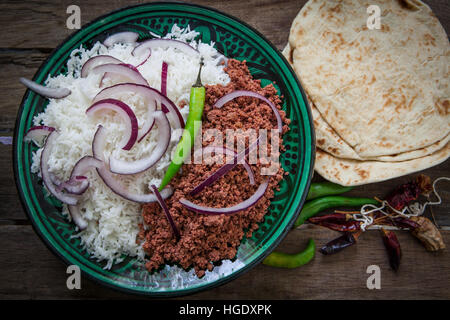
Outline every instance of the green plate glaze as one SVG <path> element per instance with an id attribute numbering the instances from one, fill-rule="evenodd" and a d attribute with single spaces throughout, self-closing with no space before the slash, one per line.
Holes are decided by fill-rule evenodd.
<path id="1" fill-rule="evenodd" d="M 225 261 L 199 280 L 192 270 L 185 271 L 176 266 L 166 266 L 157 272 L 148 273 L 141 263 L 129 256 L 110 270 L 103 270 L 104 263 L 91 259 L 88 254 L 80 245 L 79 239 L 73 237 L 76 228 L 61 214 L 61 203 L 47 195 L 39 178 L 30 172 L 32 153 L 37 148 L 23 141 L 24 133 L 31 127 L 33 117 L 45 109 L 48 101 L 28 90 L 25 94 L 17 116 L 14 140 L 14 170 L 17 187 L 24 207 L 36 231 L 49 248 L 68 264 L 77 264 L 88 277 L 104 285 L 127 292 L 155 296 L 165 296 L 184 295 L 220 285 L 237 277 L 258 264 L 275 248 L 291 228 L 305 200 L 312 175 L 314 158 L 314 135 L 310 113 L 303 90 L 290 66 L 277 49 L 258 32 L 246 24 L 228 15 L 206 7 L 179 3 L 152 3 L 122 9 L 101 17 L 90 23 L 64 41 L 43 64 L 34 77 L 34 82 L 43 83 L 48 77 L 67 72 L 66 63 L 71 51 L 81 46 L 90 47 L 97 41 L 102 41 L 110 34 L 126 30 L 138 32 L 141 40 L 152 37 L 150 32 L 160 35 L 166 34 L 175 23 L 182 27 L 189 27 L 201 32 L 201 41 L 208 43 L 213 40 L 217 49 L 226 56 L 246 61 L 253 76 L 261 80 L 263 86 L 273 83 L 283 98 L 283 107 L 291 121 L 290 130 L 284 137 L 286 149 L 281 158 L 283 168 L 290 173 L 280 184 L 265 219 L 251 238 L 243 240 L 233 261 Z"/>

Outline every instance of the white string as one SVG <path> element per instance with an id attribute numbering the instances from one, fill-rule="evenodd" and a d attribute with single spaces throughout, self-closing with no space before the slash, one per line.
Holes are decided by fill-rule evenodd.
<path id="1" fill-rule="evenodd" d="M 366 231 L 366 228 L 372 224 L 374 220 L 373 221 L 373 217 L 369 216 L 370 213 L 378 211 L 382 212 L 383 214 L 387 214 L 382 210 L 385 206 L 385 202 L 383 202 L 381 207 L 376 207 L 375 205 L 369 204 L 363 205 L 361 208 L 360 214 L 354 214 L 353 216 L 354 220 L 362 222 L 360 226 L 360 227 L 362 231 Z M 366 211 L 366 208 L 371 208 L 371 209 Z"/>
<path id="2" fill-rule="evenodd" d="M 441 177 L 439 178 L 438 178 L 434 181 L 432 186 L 433 190 L 433 192 L 438 200 L 438 201 L 433 202 L 431 201 L 425 202 L 422 208 L 422 213 L 424 212 L 427 205 L 440 205 L 442 202 L 442 200 L 436 189 L 436 183 L 442 180 L 445 180 L 450 181 L 450 178 L 448 177 Z M 419 205 L 420 207 L 420 204 Z"/>
<path id="3" fill-rule="evenodd" d="M 408 218 L 415 216 L 419 216 L 424 213 L 427 205 L 438 205 L 442 203 L 442 200 L 436 189 L 436 183 L 442 180 L 450 181 L 450 178 L 446 177 L 439 177 L 433 182 L 432 187 L 433 192 L 438 200 L 434 202 L 432 201 L 425 202 L 423 205 L 417 202 L 405 207 L 402 211 L 397 210 L 391 206 L 389 204 L 387 201 L 383 201 L 381 207 L 376 207 L 375 205 L 367 204 L 362 206 L 361 209 L 360 214 L 354 214 L 353 216 L 354 220 L 362 222 L 360 227 L 362 231 L 366 231 L 366 228 L 373 224 L 374 220 L 369 214 L 378 211 L 385 215 L 389 215 L 389 213 L 383 210 L 386 207 L 398 215 Z M 366 208 L 370 208 L 371 209 L 366 211 Z"/>

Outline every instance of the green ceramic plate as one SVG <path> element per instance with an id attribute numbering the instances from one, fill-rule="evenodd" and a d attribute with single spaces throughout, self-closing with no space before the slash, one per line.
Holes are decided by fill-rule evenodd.
<path id="1" fill-rule="evenodd" d="M 40 68 L 33 79 L 42 84 L 48 77 L 67 72 L 66 63 L 71 51 L 81 46 L 90 47 L 97 41 L 102 41 L 110 34 L 126 30 L 138 32 L 141 40 L 151 38 L 150 32 L 163 35 L 170 31 L 173 24 L 197 30 L 201 33 L 201 41 L 208 43 L 213 41 L 217 49 L 226 56 L 246 61 L 253 76 L 262 81 L 262 86 L 273 83 L 283 98 L 283 107 L 291 121 L 290 130 L 285 136 L 286 149 L 281 158 L 283 168 L 290 173 L 280 184 L 280 190 L 276 193 L 265 219 L 251 238 L 243 240 L 233 261 L 225 261 L 199 280 L 192 270 L 185 271 L 176 266 L 166 266 L 157 273 L 148 273 L 141 263 L 129 257 L 109 270 L 103 269 L 104 263 L 91 259 L 86 251 L 81 247 L 78 239 L 72 237 L 75 233 L 74 227 L 61 213 L 60 203 L 45 193 L 40 179 L 30 172 L 32 153 L 37 148 L 23 141 L 24 133 L 31 127 L 33 117 L 45 109 L 48 101 L 28 90 L 24 96 L 17 118 L 14 141 L 14 170 L 17 187 L 24 207 L 36 231 L 51 250 L 69 264 L 76 264 L 89 277 L 105 285 L 128 292 L 156 296 L 182 295 L 213 287 L 234 279 L 259 263 L 274 249 L 289 231 L 305 200 L 313 170 L 314 152 L 314 136 L 311 118 L 305 95 L 292 69 L 277 49 L 258 32 L 246 24 L 228 15 L 209 8 L 181 3 L 152 3 L 122 9 L 97 19 L 65 40 L 50 56 Z"/>

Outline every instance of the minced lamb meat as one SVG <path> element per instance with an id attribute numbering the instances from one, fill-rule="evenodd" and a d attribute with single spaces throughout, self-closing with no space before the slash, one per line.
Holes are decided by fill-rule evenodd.
<path id="1" fill-rule="evenodd" d="M 255 177 L 255 184 L 251 185 L 246 171 L 241 164 L 193 197 L 188 193 L 212 173 L 220 168 L 222 164 L 184 164 L 181 171 L 170 181 L 175 193 L 165 201 L 181 236 L 177 241 L 167 220 L 157 202 L 144 205 L 142 211 L 144 223 L 140 229 L 138 240 L 144 242 L 143 247 L 148 256 L 146 268 L 152 271 L 167 263 L 177 264 L 186 270 L 193 266 L 198 277 L 202 277 L 206 270 L 212 270 L 215 263 L 225 259 L 234 259 L 238 247 L 244 237 L 250 237 L 264 217 L 279 182 L 285 173 L 280 165 L 274 175 L 263 177 L 260 173 L 263 166 L 259 161 L 255 164 L 251 164 Z M 206 96 L 202 126 L 202 133 L 209 129 L 221 130 L 225 141 L 225 129 L 276 129 L 276 118 L 270 106 L 257 98 L 240 97 L 227 103 L 221 108 L 213 108 L 214 103 L 224 95 L 236 90 L 247 90 L 259 93 L 274 103 L 280 111 L 283 124 L 283 133 L 289 130 L 288 125 L 290 121 L 280 107 L 281 100 L 272 84 L 261 89 L 261 82 L 252 78 L 245 62 L 230 59 L 225 69 L 231 80 L 227 86 L 217 85 L 206 86 Z M 227 215 L 213 215 L 201 214 L 188 210 L 178 201 L 183 197 L 197 204 L 212 207 L 229 207 L 248 199 L 263 181 L 269 177 L 269 185 L 264 195 L 258 202 L 248 209 Z M 202 139 L 203 148 L 214 140 Z M 283 150 L 281 137 L 279 149 Z"/>

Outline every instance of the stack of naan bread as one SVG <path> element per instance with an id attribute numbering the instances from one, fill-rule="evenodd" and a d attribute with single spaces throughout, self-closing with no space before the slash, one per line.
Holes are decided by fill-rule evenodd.
<path id="1" fill-rule="evenodd" d="M 385 180 L 425 169 L 445 161 L 450 156 L 449 134 L 450 130 L 449 73 L 450 45 L 445 31 L 429 7 L 418 0 L 310 0 L 301 10 L 293 22 L 290 32 L 289 41 L 283 53 L 294 69 L 308 96 L 314 121 L 317 148 L 315 170 L 326 179 L 344 185 L 358 185 Z M 366 11 L 371 4 L 380 7 L 380 29 L 368 28 L 367 22 L 371 15 Z"/>

